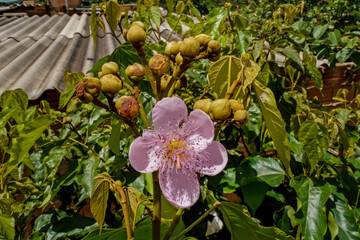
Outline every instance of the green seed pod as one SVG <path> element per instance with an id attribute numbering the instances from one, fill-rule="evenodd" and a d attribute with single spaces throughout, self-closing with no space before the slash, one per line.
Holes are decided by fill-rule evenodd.
<path id="1" fill-rule="evenodd" d="M 184 61 L 182 56 L 181 53 L 178 53 L 176 56 L 175 61 L 177 65 L 181 66 L 183 64 L 183 60 Z"/>
<path id="2" fill-rule="evenodd" d="M 104 74 L 102 72 L 98 72 L 98 77 L 101 78 Z"/>
<path id="3" fill-rule="evenodd" d="M 112 74 L 108 74 L 100 78 L 101 84 L 101 89 L 104 93 L 108 93 L 112 95 L 117 93 L 121 88 L 122 87 L 122 83 L 120 79 L 116 76 Z"/>
<path id="4" fill-rule="evenodd" d="M 145 30 L 137 25 L 132 25 L 134 26 L 131 26 L 127 34 L 127 38 L 130 43 L 135 46 L 142 46 L 145 44 L 146 38 L 146 34 Z"/>
<path id="5" fill-rule="evenodd" d="M 116 102 L 115 106 L 120 116 L 126 118 L 131 118 L 137 115 L 139 110 L 139 107 L 137 102 L 135 98 L 131 96 L 121 96 L 117 102 Z"/>
<path id="6" fill-rule="evenodd" d="M 212 41 L 209 41 L 208 46 L 208 52 L 209 52 L 213 55 L 211 56 L 216 56 L 220 54 L 221 49 L 221 45 L 218 41 L 214 40 L 210 40 Z"/>
<path id="7" fill-rule="evenodd" d="M 152 71 L 153 73 L 157 75 L 161 75 L 165 73 L 168 68 L 169 64 L 169 61 L 167 57 L 163 55 L 159 54 L 157 54 L 150 58 L 149 63 L 149 67 Z"/>
<path id="8" fill-rule="evenodd" d="M 249 117 L 248 112 L 247 110 L 237 110 L 234 114 L 234 120 L 238 122 L 239 123 L 241 124 L 239 125 L 243 125 L 248 121 Z"/>
<path id="9" fill-rule="evenodd" d="M 165 49 L 165 54 L 171 58 L 174 59 L 179 52 L 181 41 L 179 42 L 171 41 L 173 42 L 168 43 Z"/>
<path id="10" fill-rule="evenodd" d="M 126 68 L 125 73 L 128 77 L 129 79 L 134 81 L 138 81 L 142 80 L 145 75 L 146 72 L 144 66 L 138 63 L 134 63 L 133 65 L 130 65 Z"/>
<path id="11" fill-rule="evenodd" d="M 212 39 L 209 35 L 205 34 L 200 34 L 196 36 L 195 37 L 195 38 L 199 43 L 201 47 L 206 49 L 208 46 L 208 44 Z"/>
<path id="12" fill-rule="evenodd" d="M 86 92 L 87 92 L 96 97 L 99 93 L 101 89 L 101 83 L 99 79 L 98 78 L 90 77 L 85 77 L 84 80 L 85 84 L 85 88 Z"/>
<path id="13" fill-rule="evenodd" d="M 117 63 L 113 62 L 108 62 L 102 65 L 102 73 L 103 75 L 110 74 L 115 74 L 119 71 L 119 67 L 118 67 Z"/>
<path id="14" fill-rule="evenodd" d="M 169 82 L 170 78 L 170 76 L 168 75 L 163 75 L 161 78 L 161 83 L 160 90 L 163 91 L 165 90 Z"/>
<path id="15" fill-rule="evenodd" d="M 199 109 L 203 111 L 207 114 L 209 114 L 209 111 L 210 105 L 212 102 L 212 100 L 210 99 L 200 99 L 202 100 L 198 100 L 194 105 L 194 109 Z"/>
<path id="16" fill-rule="evenodd" d="M 218 99 L 212 102 L 211 103 L 209 109 L 210 116 L 215 120 L 223 121 L 230 117 L 231 113 L 231 107 L 230 103 L 228 99 Z"/>
<path id="17" fill-rule="evenodd" d="M 129 30 L 130 29 L 124 28 L 122 33 L 125 40 L 125 41 L 129 41 L 127 39 L 127 34 Z"/>
<path id="18" fill-rule="evenodd" d="M 84 103 L 89 103 L 93 101 L 93 96 L 89 93 L 87 92 L 85 88 L 87 80 L 86 82 L 86 80 L 76 84 L 75 88 L 76 92 L 76 94 L 77 98 Z"/>
<path id="19" fill-rule="evenodd" d="M 240 100 L 236 100 L 232 99 L 228 101 L 230 101 L 231 108 L 233 113 L 234 113 L 239 110 L 243 110 L 245 109 L 244 106 Z"/>
<path id="20" fill-rule="evenodd" d="M 191 37 L 184 39 L 180 45 L 180 49 L 179 47 L 180 52 L 183 57 L 191 59 L 198 55 L 200 51 L 200 44 L 194 37 Z"/>

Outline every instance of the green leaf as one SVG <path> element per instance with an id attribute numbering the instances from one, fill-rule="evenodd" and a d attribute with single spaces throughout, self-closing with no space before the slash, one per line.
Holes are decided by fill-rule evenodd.
<path id="1" fill-rule="evenodd" d="M 252 37 L 250 31 L 245 30 L 238 32 L 238 33 L 235 37 L 237 44 L 239 51 L 240 49 L 240 54 L 244 54 L 247 53 L 249 47 L 252 40 Z"/>
<path id="2" fill-rule="evenodd" d="M 254 40 L 254 46 L 252 54 L 253 54 L 253 59 L 256 61 L 260 56 L 264 47 L 264 42 L 265 40 L 263 39 L 259 39 L 261 40 Z"/>
<path id="3" fill-rule="evenodd" d="M 247 17 L 243 15 L 238 14 L 234 14 L 233 19 L 234 26 L 237 31 L 241 31 L 245 29 L 249 26 L 249 21 Z"/>
<path id="4" fill-rule="evenodd" d="M 67 86 L 65 91 L 60 94 L 59 103 L 59 108 L 61 109 L 65 107 L 70 100 L 74 95 L 75 91 L 76 91 L 74 87 L 75 87 L 76 83 L 75 81 L 71 81 Z"/>
<path id="5" fill-rule="evenodd" d="M 173 12 L 174 8 L 174 1 L 172 0 L 166 0 L 167 10 L 168 8 L 168 14 L 171 14 Z"/>
<path id="6" fill-rule="evenodd" d="M 331 193 L 331 188 L 330 184 L 325 181 L 319 180 L 313 180 L 304 176 L 300 176 L 295 179 L 291 179 L 290 186 L 294 188 L 301 202 L 301 208 L 296 212 L 295 217 L 296 221 L 300 223 L 302 227 L 302 233 L 305 240 L 314 240 L 323 239 L 327 229 L 327 224 L 326 217 L 324 212 L 323 207 L 329 197 Z"/>
<path id="7" fill-rule="evenodd" d="M 345 62 L 350 58 L 354 51 L 355 50 L 348 47 L 345 47 L 343 48 L 339 51 L 336 54 L 336 58 L 340 63 L 344 63 Z"/>
<path id="8" fill-rule="evenodd" d="M 94 44 L 94 52 L 96 48 L 97 38 L 97 16 L 96 12 L 97 4 L 92 4 L 91 7 L 91 11 L 90 24 L 90 28 L 91 34 Z"/>
<path id="9" fill-rule="evenodd" d="M 149 12 L 149 16 L 152 21 L 158 26 L 156 27 L 160 27 L 161 21 L 161 10 L 158 6 L 154 6 L 150 8 L 148 14 Z"/>
<path id="10" fill-rule="evenodd" d="M 1 96 L 0 103 L 0 107 L 4 109 L 8 107 L 11 108 L 19 108 L 23 110 L 26 110 L 28 106 L 28 97 L 26 93 L 21 89 L 15 89 L 17 90 L 13 90 L 5 91 Z"/>
<path id="11" fill-rule="evenodd" d="M 328 35 L 331 42 L 334 46 L 338 46 L 341 42 L 341 34 L 339 30 L 337 29 L 333 30 L 335 31 L 329 33 Z"/>
<path id="12" fill-rule="evenodd" d="M 257 222 L 252 219 L 247 210 L 244 206 L 237 204 L 226 202 L 221 202 L 219 209 L 222 213 L 225 224 L 231 234 L 231 240 L 255 239 L 262 240 L 268 240 L 279 239 L 277 240 L 294 239 L 290 236 L 286 236 L 286 234 L 280 230 L 276 228 L 272 227 L 263 227 Z"/>
<path id="13" fill-rule="evenodd" d="M 207 23 L 204 27 L 204 32 L 208 34 L 214 39 L 215 39 L 218 34 L 220 27 L 223 22 L 227 17 L 227 10 L 223 8 L 215 8 L 211 10 L 211 12 L 206 16 Z"/>
<path id="14" fill-rule="evenodd" d="M 230 86 L 231 86 L 232 82 L 236 80 L 238 75 L 242 68 L 241 60 L 239 58 L 232 56 L 224 56 L 210 66 L 208 76 L 208 80 L 212 87 L 213 91 L 217 93 L 219 98 L 225 97 L 226 93 Z"/>
<path id="15" fill-rule="evenodd" d="M 299 56 L 299 53 L 294 49 L 288 47 L 286 48 L 275 48 L 274 51 L 281 54 L 285 55 L 286 57 L 290 59 L 295 63 L 295 67 L 297 67 L 297 69 L 302 71 L 303 73 L 304 71 L 304 67 L 301 60 Z"/>
<path id="16" fill-rule="evenodd" d="M 192 14 L 201 22 L 203 20 L 200 12 L 199 11 L 194 5 L 191 1 L 188 1 L 187 4 L 190 9 Z"/>
<path id="17" fill-rule="evenodd" d="M 104 222 L 105 218 L 106 210 L 107 206 L 107 202 L 109 195 L 109 189 L 110 185 L 109 181 L 105 180 L 102 179 L 97 182 L 92 192 L 90 202 L 90 206 L 91 212 L 95 219 L 99 224 L 100 228 L 100 233 Z"/>
<path id="18" fill-rule="evenodd" d="M 323 88 L 323 81 L 321 72 L 317 69 L 315 65 L 310 62 L 306 62 L 306 69 L 308 74 L 310 78 L 314 83 L 317 89 L 319 89 L 321 91 Z"/>
<path id="19" fill-rule="evenodd" d="M 121 121 L 115 118 L 112 119 L 111 130 L 111 134 L 109 140 L 109 145 L 110 149 L 114 154 L 119 155 L 120 153 L 120 139 Z"/>
<path id="20" fill-rule="evenodd" d="M 314 38 L 316 39 L 320 39 L 323 35 L 327 29 L 327 26 L 325 25 L 316 25 L 314 28 L 312 33 Z"/>
<path id="21" fill-rule="evenodd" d="M 278 108 L 276 102 L 274 95 L 272 91 L 257 80 L 255 80 L 252 85 L 255 92 L 255 95 L 260 107 L 268 130 L 274 142 L 275 147 L 284 166 L 288 175 L 292 176 L 290 165 L 290 145 L 287 136 L 284 121 Z"/>
<path id="22" fill-rule="evenodd" d="M 28 122 L 25 126 L 23 130 L 17 138 L 12 138 L 12 145 L 10 151 L 10 157 L 9 161 L 5 164 L 7 168 L 5 173 L 3 174 L 3 178 L 19 165 L 24 159 L 28 154 L 28 153 L 31 148 L 35 143 L 35 142 L 54 120 L 48 115 L 42 115 Z"/>
<path id="23" fill-rule="evenodd" d="M 4 239 L 13 240 L 15 237 L 15 220 L 12 216 L 8 215 L 0 215 L 0 234 L 4 236 L 6 238 Z"/>
<path id="24" fill-rule="evenodd" d="M 359 239 L 360 234 L 359 230 L 359 226 L 353 213 L 347 203 L 333 195 L 330 198 L 330 200 L 327 204 L 328 207 L 333 214 L 335 218 L 336 222 L 338 226 L 338 236 L 339 240 L 354 240 Z"/>
<path id="25" fill-rule="evenodd" d="M 89 234 L 84 238 L 81 240 L 105 240 L 126 239 L 127 237 L 126 233 L 126 229 L 122 228 L 118 228 L 120 229 L 106 229 L 102 230 L 102 234 L 101 231 L 97 230 L 94 231 Z"/>
<path id="26" fill-rule="evenodd" d="M 300 143 L 301 143 L 306 154 L 312 170 L 313 170 L 326 151 L 329 145 L 329 135 L 326 127 L 325 127 L 320 123 L 313 121 L 307 121 L 301 125 L 298 135 Z"/>
<path id="27" fill-rule="evenodd" d="M 178 1 L 177 5 L 176 6 L 176 14 L 178 15 L 182 15 L 183 12 L 185 8 L 185 3 L 182 1 Z"/>
<path id="28" fill-rule="evenodd" d="M 92 155 L 87 158 L 87 159 L 82 160 L 81 163 L 83 167 L 83 175 L 81 179 L 81 183 L 85 190 L 88 196 L 89 197 L 90 197 L 96 181 L 95 182 L 95 177 L 97 174 L 97 168 L 99 164 L 100 160 L 98 156 L 94 155 Z"/>
<path id="29" fill-rule="evenodd" d="M 116 31 L 121 18 L 121 10 L 120 6 L 117 1 L 118 0 L 110 0 L 106 2 L 105 10 L 106 14 L 106 19 L 109 25 L 114 32 Z"/>
<path id="30" fill-rule="evenodd" d="M 173 29 L 175 33 L 181 34 L 182 32 L 182 26 L 177 16 L 171 14 L 171 15 L 166 16 L 167 23 L 168 23 L 172 30 Z"/>
<path id="31" fill-rule="evenodd" d="M 249 206 L 252 211 L 252 212 L 255 216 L 256 209 L 260 206 L 264 199 L 266 195 L 266 193 L 269 187 L 267 184 L 260 182 L 255 182 L 241 187 L 241 189 L 244 199 L 245 203 Z"/>

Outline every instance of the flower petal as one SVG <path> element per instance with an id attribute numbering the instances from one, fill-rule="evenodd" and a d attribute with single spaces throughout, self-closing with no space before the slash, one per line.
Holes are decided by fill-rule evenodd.
<path id="1" fill-rule="evenodd" d="M 165 164 L 167 165 L 161 167 L 160 175 L 159 177 L 161 190 L 165 198 L 173 205 L 180 208 L 186 208 L 190 207 L 196 203 L 199 197 L 200 193 L 200 186 L 195 172 L 191 172 L 186 169 L 177 170 L 174 166 L 170 168 L 170 164 Z"/>
<path id="2" fill-rule="evenodd" d="M 189 131 L 193 131 L 194 133 L 212 141 L 214 137 L 214 126 L 213 122 L 210 117 L 206 113 L 201 110 L 197 109 L 195 109 L 195 110 L 191 112 L 189 116 L 187 121 L 193 123 L 189 125 L 187 129 Z"/>
<path id="3" fill-rule="evenodd" d="M 156 146 L 155 147 L 147 141 L 149 139 L 144 139 L 143 137 L 139 137 L 134 140 L 130 146 L 129 155 L 130 163 L 135 170 L 144 173 L 152 172 L 158 170 L 160 166 L 161 162 L 161 158 L 156 155 L 156 151 L 160 148 Z"/>
<path id="4" fill-rule="evenodd" d="M 216 141 L 213 141 L 208 147 L 207 149 L 200 153 L 198 154 L 202 154 L 207 157 L 207 161 L 200 166 L 197 170 L 200 174 L 203 174 L 211 176 L 217 175 L 219 173 L 224 169 L 228 161 L 228 155 L 226 150 L 224 146 L 220 143 Z"/>
<path id="5" fill-rule="evenodd" d="M 171 131 L 178 129 L 178 124 L 183 120 L 187 119 L 187 108 L 184 102 L 180 98 L 176 97 L 171 98 L 167 97 L 158 102 L 153 109 L 152 114 L 152 119 L 155 130 L 161 132 L 162 129 L 164 132 Z"/>

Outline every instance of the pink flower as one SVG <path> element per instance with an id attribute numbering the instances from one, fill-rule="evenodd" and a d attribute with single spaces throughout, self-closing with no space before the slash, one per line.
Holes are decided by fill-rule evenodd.
<path id="1" fill-rule="evenodd" d="M 130 147 L 130 151 L 129 156 L 132 167 L 136 170 L 143 173 L 147 173 L 159 170 L 159 176 L 160 186 L 164 196 L 170 203 L 179 208 L 186 208 L 195 204 L 199 197 L 200 191 L 200 187 L 196 171 L 202 175 L 208 175 L 212 176 L 217 174 L 223 170 L 227 163 L 228 158 L 226 150 L 223 145 L 216 141 L 213 141 L 214 135 L 214 126 L 212 121 L 209 116 L 200 110 L 193 110 L 188 117 L 186 104 L 179 98 L 173 97 L 163 99 L 156 104 L 152 112 L 152 117 L 154 130 L 144 130 L 143 135 L 134 140 Z"/>

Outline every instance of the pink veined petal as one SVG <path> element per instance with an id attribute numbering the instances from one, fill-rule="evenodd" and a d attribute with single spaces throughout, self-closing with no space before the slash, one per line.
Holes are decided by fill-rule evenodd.
<path id="1" fill-rule="evenodd" d="M 139 172 L 146 173 L 153 172 L 159 169 L 161 163 L 161 159 L 155 154 L 158 147 L 152 147 L 154 148 L 149 147 L 149 145 L 148 141 L 142 137 L 139 137 L 134 140 L 130 146 L 129 155 L 130 163 L 133 168 L 137 171 Z"/>
<path id="2" fill-rule="evenodd" d="M 228 161 L 228 155 L 226 150 L 224 146 L 220 143 L 216 141 L 213 141 L 203 152 L 198 154 L 203 154 L 210 160 L 205 163 L 206 165 L 201 166 L 197 170 L 199 173 L 211 176 L 217 175 L 219 173 L 224 169 Z"/>
<path id="3" fill-rule="evenodd" d="M 152 119 L 155 131 L 163 132 L 172 131 L 178 129 L 178 125 L 182 120 L 186 120 L 187 116 L 187 108 L 184 102 L 180 98 L 176 97 L 170 97 L 172 98 L 167 97 L 158 102 L 153 109 L 152 114 Z"/>
<path id="4" fill-rule="evenodd" d="M 190 207 L 196 203 L 199 197 L 200 191 L 200 186 L 197 177 L 196 173 L 185 169 L 178 170 L 174 167 L 169 167 L 170 163 L 166 166 L 162 166 L 159 177 L 160 183 L 160 187 L 165 198 L 173 205 L 180 208 L 186 208 Z M 186 171 L 186 174 L 183 173 Z"/>
<path id="5" fill-rule="evenodd" d="M 210 141 L 212 141 L 214 137 L 214 126 L 213 122 L 210 117 L 206 113 L 201 110 L 197 109 L 195 109 L 195 110 L 191 112 L 189 116 L 187 121 L 191 121 L 193 124 L 189 125 L 189 127 L 185 130 L 190 131 L 194 131 L 194 133 L 199 135 Z"/>

